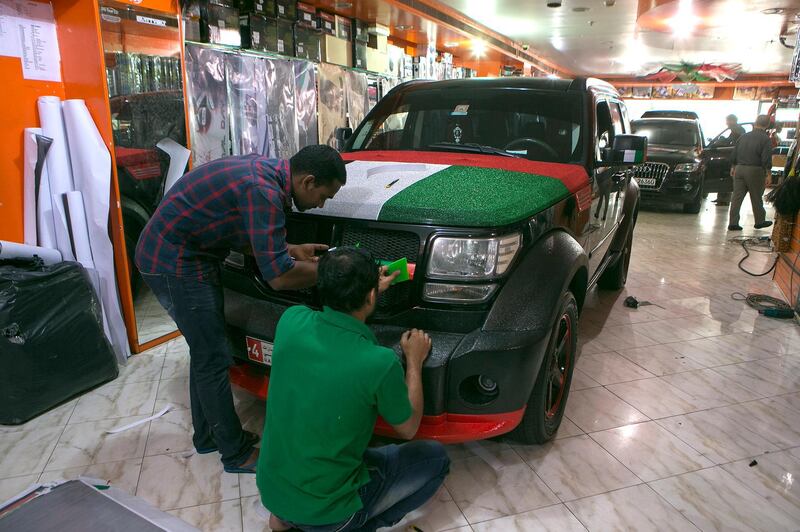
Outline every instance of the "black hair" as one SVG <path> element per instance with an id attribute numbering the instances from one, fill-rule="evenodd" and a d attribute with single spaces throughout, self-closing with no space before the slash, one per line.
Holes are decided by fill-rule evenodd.
<path id="1" fill-rule="evenodd" d="M 769 128 L 770 124 L 771 121 L 769 116 L 767 115 L 758 115 L 755 122 L 755 126 L 757 127 L 766 129 Z"/>
<path id="2" fill-rule="evenodd" d="M 304 173 L 313 175 L 315 178 L 315 183 L 320 186 L 324 186 L 332 184 L 336 181 L 343 185 L 346 183 L 346 171 L 344 163 L 339 153 L 331 147 L 326 145 L 311 145 L 305 147 L 296 153 L 290 160 L 290 168 L 292 173 Z"/>
<path id="3" fill-rule="evenodd" d="M 370 252 L 366 250 L 352 247 L 341 247 L 323 255 L 319 263 L 317 288 L 323 305 L 340 312 L 350 313 L 363 307 L 370 292 L 378 287 L 380 274 L 378 265 Z"/>
<path id="4" fill-rule="evenodd" d="M 734 114 L 730 114 L 726 116 L 726 120 L 730 120 L 735 122 L 738 123 L 738 117 Z"/>

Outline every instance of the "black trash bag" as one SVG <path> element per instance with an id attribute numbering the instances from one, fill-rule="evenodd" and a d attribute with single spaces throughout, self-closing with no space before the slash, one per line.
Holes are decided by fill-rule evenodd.
<path id="1" fill-rule="evenodd" d="M 0 424 L 21 424 L 83 392 L 118 376 L 118 366 L 112 349 L 104 334 L 100 304 L 90 282 L 88 274 L 80 264 L 69 261 L 45 267 L 40 261 L 18 261 L 0 261 Z"/>

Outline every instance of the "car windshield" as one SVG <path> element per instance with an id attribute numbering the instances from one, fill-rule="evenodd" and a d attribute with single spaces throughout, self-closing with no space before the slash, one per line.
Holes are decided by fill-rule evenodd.
<path id="1" fill-rule="evenodd" d="M 448 87 L 414 88 L 391 95 L 383 100 L 355 132 L 350 150 L 425 150 L 470 152 L 516 156 L 536 160 L 555 162 L 579 162 L 583 160 L 581 94 L 561 91 L 545 91 L 528 89 L 483 87 L 477 85 L 469 89 Z"/>
<path id="2" fill-rule="evenodd" d="M 632 121 L 632 130 L 634 134 L 646 136 L 649 144 L 655 145 L 676 146 L 697 146 L 700 141 L 697 123 L 692 122 L 672 120 L 647 120 L 645 121 Z"/>

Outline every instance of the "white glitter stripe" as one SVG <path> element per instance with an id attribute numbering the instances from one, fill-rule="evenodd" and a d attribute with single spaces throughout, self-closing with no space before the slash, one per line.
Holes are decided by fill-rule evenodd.
<path id="1" fill-rule="evenodd" d="M 323 209 L 313 209 L 306 212 L 312 214 L 366 220 L 377 220 L 383 205 L 393 197 L 408 187 L 428 177 L 449 167 L 451 165 L 391 162 L 353 161 L 347 165 L 347 183 L 332 200 L 328 200 Z"/>

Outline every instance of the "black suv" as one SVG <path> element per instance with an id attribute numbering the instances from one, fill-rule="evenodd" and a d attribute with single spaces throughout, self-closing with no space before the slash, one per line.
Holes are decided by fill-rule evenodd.
<path id="1" fill-rule="evenodd" d="M 515 430 L 518 440 L 543 443 L 554 436 L 564 412 L 577 353 L 578 316 L 588 291 L 595 285 L 618 290 L 625 284 L 639 199 L 638 185 L 631 177 L 631 167 L 645 158 L 646 138 L 632 136 L 624 104 L 612 85 L 593 79 L 559 80 L 513 78 L 410 82 L 392 89 L 345 141 L 348 182 L 323 208 L 288 217 L 288 240 L 293 243 L 320 242 L 333 246 L 360 245 L 387 262 L 404 258 L 414 266 L 413 280 L 395 286 L 382 295 L 370 325 L 381 343 L 399 352 L 400 335 L 410 327 L 425 329 L 433 338 L 433 350 L 423 367 L 424 417 L 417 437 L 453 442 L 486 438 Z M 267 394 L 273 338 L 279 317 L 289 305 L 320 306 L 315 291 L 277 292 L 261 281 L 252 257 L 233 253 L 224 264 L 225 311 L 240 364 L 230 370 L 233 382 L 264 398 Z M 391 427 L 379 420 L 376 433 L 392 436 Z"/>

